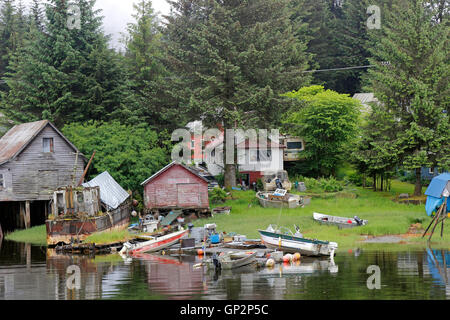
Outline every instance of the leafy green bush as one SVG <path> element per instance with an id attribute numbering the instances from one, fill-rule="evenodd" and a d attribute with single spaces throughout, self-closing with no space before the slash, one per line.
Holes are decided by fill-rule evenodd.
<path id="1" fill-rule="evenodd" d="M 91 178 L 104 171 L 108 171 L 115 180 L 125 189 L 131 189 L 142 193 L 142 186 L 139 184 L 169 163 L 170 156 L 169 145 L 163 137 L 163 133 L 157 133 L 149 129 L 147 125 L 124 125 L 117 122 L 104 122 L 91 121 L 84 123 L 72 123 L 65 126 L 62 130 L 63 134 L 85 155 L 89 158 L 95 149 L 96 154 L 89 172 Z"/>
<path id="2" fill-rule="evenodd" d="M 296 177 L 296 181 L 302 181 L 304 182 L 308 192 L 319 192 L 317 193 L 325 192 L 329 193 L 342 191 L 344 188 L 342 182 L 338 181 L 334 177 L 317 179 L 312 178 Z"/>
<path id="3" fill-rule="evenodd" d="M 209 191 L 209 197 L 210 201 L 212 204 L 216 204 L 225 202 L 227 196 L 227 192 L 220 188 L 217 187 Z"/>

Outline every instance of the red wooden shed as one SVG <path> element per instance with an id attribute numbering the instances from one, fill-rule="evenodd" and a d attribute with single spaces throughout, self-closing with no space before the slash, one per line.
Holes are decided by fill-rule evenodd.
<path id="1" fill-rule="evenodd" d="M 144 203 L 146 208 L 152 211 L 163 209 L 202 209 L 209 210 L 208 185 L 208 180 L 199 175 L 188 167 L 179 163 L 173 162 L 162 169 L 146 180 L 141 184 L 144 188 Z"/>

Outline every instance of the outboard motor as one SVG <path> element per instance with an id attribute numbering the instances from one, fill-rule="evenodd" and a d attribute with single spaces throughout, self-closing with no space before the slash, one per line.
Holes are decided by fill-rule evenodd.
<path id="1" fill-rule="evenodd" d="M 357 225 L 361 226 L 363 223 L 363 221 L 357 216 L 355 216 L 354 219 L 356 221 Z"/>
<path id="2" fill-rule="evenodd" d="M 214 266 L 216 270 L 221 269 L 221 265 L 219 260 L 215 252 L 212 256 L 212 261 Z"/>
<path id="3" fill-rule="evenodd" d="M 278 189 L 283 189 L 283 187 L 280 179 L 278 177 L 275 181 L 276 185 Z"/>

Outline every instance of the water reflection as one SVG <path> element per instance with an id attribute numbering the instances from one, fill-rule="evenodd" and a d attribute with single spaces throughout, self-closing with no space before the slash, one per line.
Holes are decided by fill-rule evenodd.
<path id="1" fill-rule="evenodd" d="M 181 257 L 177 258 L 174 257 L 148 254 L 140 254 L 135 257 L 141 262 L 144 263 L 147 276 L 147 282 L 150 290 L 155 291 L 164 295 L 172 297 L 172 299 L 186 300 L 195 298 L 206 292 L 204 285 L 205 280 L 204 277 L 203 270 L 193 268 L 193 263 L 183 262 Z"/>
<path id="2" fill-rule="evenodd" d="M 0 299 L 48 299 L 52 300 L 127 299 L 243 299 L 390 299 L 450 299 L 449 251 L 428 249 L 419 251 L 394 252 L 384 251 L 354 250 L 336 256 L 335 261 L 303 258 L 300 263 L 276 265 L 273 269 L 261 268 L 251 265 L 233 270 L 214 271 L 203 267 L 193 267 L 201 260 L 194 256 L 182 256 L 174 257 L 151 254 L 143 254 L 132 260 L 124 260 L 119 255 L 101 256 L 88 256 L 62 255 L 45 248 L 3 241 L 0 251 Z M 381 270 L 382 290 L 369 290 L 366 285 L 368 275 L 366 271 L 369 265 L 378 265 Z M 67 272 L 67 267 L 77 265 L 81 270 L 80 289 L 68 289 L 67 282 L 70 276 Z"/>
<path id="3" fill-rule="evenodd" d="M 426 254 L 426 259 L 428 263 L 428 268 L 427 273 L 431 275 L 437 282 L 443 284 L 445 287 L 446 296 L 450 298 L 450 280 L 449 282 L 450 274 L 450 252 L 442 250 L 434 250 L 429 247 L 426 251 L 427 255 Z"/>

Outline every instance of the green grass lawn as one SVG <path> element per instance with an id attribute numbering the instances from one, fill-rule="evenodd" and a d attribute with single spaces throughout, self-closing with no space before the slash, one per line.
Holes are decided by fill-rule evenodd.
<path id="1" fill-rule="evenodd" d="M 12 241 L 29 243 L 37 245 L 47 245 L 46 234 L 46 225 L 37 226 L 29 229 L 23 230 L 19 230 L 5 235 L 5 239 Z"/>
<path id="2" fill-rule="evenodd" d="M 338 242 L 340 248 L 351 248 L 362 239 L 362 235 L 376 236 L 405 234 L 412 223 L 420 222 L 425 228 L 432 219 L 426 215 L 424 205 L 410 205 L 397 203 L 391 200 L 399 193 L 412 193 L 414 186 L 410 184 L 397 181 L 393 181 L 391 192 L 375 192 L 371 190 L 355 187 L 348 190 L 343 194 L 352 192 L 357 194 L 357 199 L 337 197 L 327 199 L 319 198 L 313 198 L 310 205 L 304 208 L 284 209 L 262 208 L 259 204 L 253 191 L 232 191 L 233 200 L 229 200 L 219 206 L 232 206 L 231 215 L 215 215 L 212 219 L 196 221 L 195 226 L 201 226 L 207 223 L 216 223 L 218 231 L 233 232 L 245 235 L 249 238 L 259 238 L 258 229 L 265 229 L 270 223 L 288 227 L 294 230 L 294 224 L 298 225 L 305 237 Z M 369 221 L 368 225 L 351 229 L 345 229 L 339 230 L 337 226 L 321 225 L 313 220 L 313 212 L 348 217 L 358 216 Z M 433 238 L 433 245 L 446 246 L 450 243 L 450 231 L 448 227 L 444 229 L 444 238 L 440 240 L 440 226 Z M 426 245 L 426 239 L 419 238 L 407 238 L 406 240 L 417 245 Z"/>
<path id="3" fill-rule="evenodd" d="M 406 233 L 411 224 L 420 223 L 425 229 L 432 219 L 426 215 L 424 205 L 414 205 L 402 204 L 392 201 L 400 193 L 412 193 L 414 185 L 398 181 L 393 181 L 391 192 L 375 192 L 371 190 L 357 187 L 350 187 L 336 197 L 316 197 L 311 200 L 311 204 L 304 208 L 284 209 L 262 208 L 257 200 L 253 191 L 232 191 L 232 198 L 223 204 L 215 206 L 232 206 L 231 215 L 216 215 L 212 218 L 195 221 L 195 226 L 200 227 L 207 223 L 216 223 L 218 231 L 233 232 L 245 235 L 249 238 L 259 238 L 258 229 L 265 229 L 270 224 L 276 224 L 294 229 L 294 224 L 298 225 L 305 237 L 338 242 L 340 249 L 352 248 L 356 246 L 369 246 L 375 248 L 386 247 L 386 244 L 363 244 L 359 243 L 363 235 L 379 236 L 384 235 L 397 235 Z M 369 221 L 367 226 L 339 230 L 336 226 L 322 225 L 314 221 L 312 216 L 313 212 L 348 217 L 358 216 Z M 22 230 L 6 235 L 7 240 L 32 243 L 42 245 L 46 245 L 46 235 L 45 226 L 39 226 L 26 230 Z M 86 241 L 97 243 L 107 243 L 120 241 L 131 237 L 126 230 L 118 232 L 106 232 L 93 235 Z M 436 230 L 432 244 L 439 247 L 448 247 L 450 243 L 450 226 L 444 229 L 444 238 L 440 239 L 440 226 Z M 417 237 L 404 240 L 417 247 L 427 246 L 427 240 Z M 357 194 L 357 198 L 347 197 L 353 194 Z"/>

